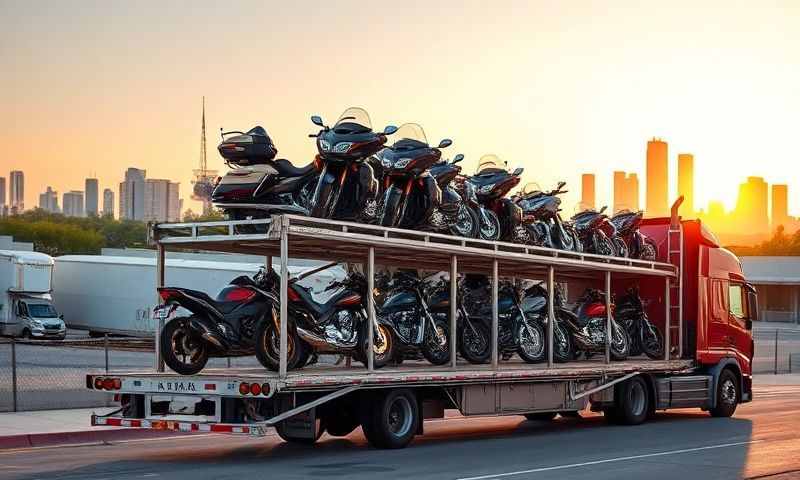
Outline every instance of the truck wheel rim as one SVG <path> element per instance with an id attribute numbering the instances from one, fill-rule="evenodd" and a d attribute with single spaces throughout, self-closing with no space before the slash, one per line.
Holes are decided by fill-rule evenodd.
<path id="1" fill-rule="evenodd" d="M 410 430 L 412 422 L 412 409 L 409 400 L 405 397 L 396 397 L 389 406 L 388 419 L 388 426 L 391 433 L 396 436 L 399 437 L 405 436 Z"/>
<path id="2" fill-rule="evenodd" d="M 723 383 L 721 389 L 721 397 L 724 403 L 731 405 L 735 404 L 736 400 L 736 388 L 732 380 L 726 379 Z"/>
<path id="3" fill-rule="evenodd" d="M 631 385 L 629 392 L 629 401 L 631 412 L 634 416 L 638 416 L 644 414 L 646 399 L 646 394 L 641 383 L 636 382 Z"/>

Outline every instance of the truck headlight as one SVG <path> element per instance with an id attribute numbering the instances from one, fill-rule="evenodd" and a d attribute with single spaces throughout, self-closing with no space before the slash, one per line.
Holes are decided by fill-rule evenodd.
<path id="1" fill-rule="evenodd" d="M 44 324 L 39 320 L 35 319 L 31 319 L 30 323 L 33 328 L 37 328 L 40 329 L 44 328 Z"/>

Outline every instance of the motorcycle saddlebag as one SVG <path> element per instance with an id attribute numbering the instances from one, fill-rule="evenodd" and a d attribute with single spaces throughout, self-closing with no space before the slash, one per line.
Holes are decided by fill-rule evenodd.
<path id="1" fill-rule="evenodd" d="M 260 164 L 249 167 L 236 168 L 230 171 L 223 177 L 215 188 L 212 195 L 212 201 L 217 202 L 233 202 L 252 201 L 257 190 L 267 176 L 272 175 L 277 175 L 277 170 L 269 164 Z"/>
<path id="2" fill-rule="evenodd" d="M 241 165 L 263 164 L 274 159 L 277 154 L 277 150 L 264 129 L 260 127 L 255 127 L 246 133 L 225 139 L 218 147 L 218 151 L 223 158 L 230 163 Z"/>

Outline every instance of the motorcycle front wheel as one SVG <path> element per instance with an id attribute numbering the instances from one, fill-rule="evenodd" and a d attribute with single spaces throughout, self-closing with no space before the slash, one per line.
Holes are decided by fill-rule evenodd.
<path id="1" fill-rule="evenodd" d="M 446 319 L 436 318 L 434 323 L 437 334 L 436 336 L 429 334 L 425 339 L 421 349 L 423 357 L 432 364 L 437 366 L 446 364 L 450 359 L 450 328 Z"/>
<path id="2" fill-rule="evenodd" d="M 533 322 L 527 326 L 523 324 L 519 330 L 519 344 L 517 352 L 520 357 L 527 363 L 542 363 L 546 358 L 546 343 L 545 334 L 541 324 L 537 322 Z"/>
<path id="3" fill-rule="evenodd" d="M 654 242 L 650 239 L 646 238 L 642 243 L 639 259 L 649 261 L 655 261 L 657 256 L 657 248 Z"/>
<path id="4" fill-rule="evenodd" d="M 641 338 L 641 347 L 645 354 L 652 359 L 663 359 L 664 355 L 664 343 L 663 336 L 658 328 L 657 328 L 648 321 L 647 321 L 642 325 Z"/>
<path id="5" fill-rule="evenodd" d="M 501 233 L 501 228 L 499 219 L 493 211 L 483 208 L 478 214 L 479 220 L 479 238 L 483 240 L 494 241 L 499 240 Z"/>
<path id="6" fill-rule="evenodd" d="M 612 360 L 619 361 L 626 360 L 630 352 L 630 338 L 626 330 L 622 326 L 615 322 L 612 322 L 612 339 L 610 347 L 610 355 Z"/>
<path id="7" fill-rule="evenodd" d="M 207 363 L 209 356 L 208 345 L 198 334 L 189 327 L 189 317 L 178 317 L 167 323 L 162 330 L 160 336 L 160 351 L 166 365 L 175 372 L 184 375 L 192 375 L 201 371 Z"/>
<path id="8" fill-rule="evenodd" d="M 461 354 L 469 363 L 476 364 L 482 364 L 487 363 L 491 355 L 491 334 L 487 326 L 480 322 L 465 322 L 459 337 L 459 349 Z"/>
<path id="9" fill-rule="evenodd" d="M 449 229 L 452 235 L 468 238 L 477 238 L 479 234 L 480 224 L 480 220 L 477 213 L 471 208 L 464 204 L 461 204 L 458 213 L 456 222 L 451 225 Z"/>
<path id="10" fill-rule="evenodd" d="M 555 363 L 565 363 L 573 360 L 574 354 L 573 347 L 570 335 L 567 329 L 558 322 L 554 323 L 553 338 L 553 358 Z"/>
<path id="11" fill-rule="evenodd" d="M 373 340 L 373 368 L 381 368 L 392 362 L 396 354 L 396 339 L 391 329 L 388 326 L 381 324 L 376 325 L 378 340 Z M 362 335 L 362 339 L 359 354 L 359 360 L 366 365 L 367 361 L 368 348 L 367 335 Z"/>
<path id="12" fill-rule="evenodd" d="M 621 238 L 615 237 L 612 240 L 615 247 L 616 255 L 617 257 L 626 258 L 630 256 L 627 245 Z"/>
<path id="13" fill-rule="evenodd" d="M 279 371 L 280 359 L 280 334 L 277 330 L 274 322 L 267 320 L 262 322 L 256 327 L 255 338 L 255 353 L 258 360 L 264 367 L 272 371 Z M 308 356 L 305 350 L 309 348 L 296 334 L 290 332 L 287 338 L 287 370 L 291 370 L 302 366 L 305 362 L 305 360 L 301 363 L 302 358 L 307 360 Z"/>

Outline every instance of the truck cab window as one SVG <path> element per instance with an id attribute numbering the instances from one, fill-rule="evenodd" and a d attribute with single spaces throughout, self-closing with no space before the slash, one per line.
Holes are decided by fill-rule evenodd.
<path id="1" fill-rule="evenodd" d="M 25 303 L 19 301 L 18 306 L 18 315 L 21 316 L 28 316 L 27 307 Z"/>
<path id="2" fill-rule="evenodd" d="M 731 283 L 729 286 L 729 312 L 737 318 L 742 319 L 746 317 L 745 312 L 743 296 L 744 292 L 742 285 Z"/>

